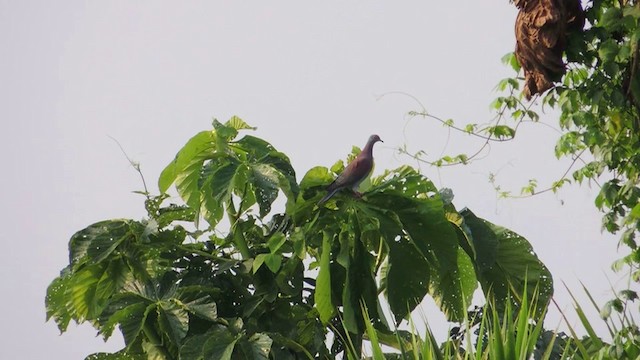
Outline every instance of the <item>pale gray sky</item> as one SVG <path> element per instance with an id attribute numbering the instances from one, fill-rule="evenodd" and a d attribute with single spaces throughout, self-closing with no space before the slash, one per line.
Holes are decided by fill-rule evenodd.
<path id="1" fill-rule="evenodd" d="M 404 143 L 414 150 L 422 149 L 436 157 L 447 141 L 447 129 L 424 119 L 407 120 L 406 112 L 420 109 L 411 99 L 399 95 L 377 96 L 392 91 L 408 92 L 421 100 L 431 113 L 463 123 L 487 121 L 492 115 L 488 107 L 497 81 L 510 74 L 499 59 L 513 49 L 515 9 L 507 0 L 493 1 L 263 1 L 226 2 L 218 1 L 72 1 L 0 0 L 0 114 L 6 131 L 0 146 L 5 172 L 0 181 L 5 194 L 1 207 L 2 269 L 6 282 L 0 306 L 5 312 L 0 329 L 0 359 L 82 359 L 91 352 L 117 350 L 122 343 L 119 333 L 105 345 L 90 326 L 72 327 L 60 337 L 54 323 L 45 323 L 44 295 L 47 285 L 67 263 L 67 241 L 74 232 L 101 219 L 144 216 L 142 198 L 130 192 L 142 188 L 138 177 L 109 136 L 117 138 L 134 160 L 138 161 L 152 186 L 161 170 L 193 133 L 209 128 L 212 116 L 223 121 L 234 114 L 260 129 L 257 134 L 290 156 L 299 178 L 314 165 L 329 166 L 347 154 L 353 145 L 362 146 L 370 134 L 378 133 L 386 142 L 376 148 L 377 171 L 413 162 L 393 150 Z M 615 255 L 615 240 L 600 233 L 600 216 L 592 205 L 597 189 L 578 187 L 525 200 L 497 200 L 487 175 L 498 172 L 500 183 L 517 191 L 534 176 L 544 185 L 563 173 L 568 162 L 554 160 L 553 147 L 557 134 L 545 126 L 523 126 L 515 142 L 493 147 L 489 157 L 476 165 L 440 170 L 426 166 L 421 169 L 439 185 L 453 189 L 457 207 L 468 206 L 477 214 L 526 236 L 555 276 L 557 301 L 568 310 L 571 303 L 560 281 L 579 292 L 578 279 L 583 280 L 600 302 L 610 298 L 605 271 L 615 283 L 620 277 L 607 271 Z M 480 144 L 468 137 L 455 135 L 448 139 L 448 152 L 472 151 Z M 432 325 L 444 333 L 436 311 L 426 303 L 425 312 L 434 318 Z M 554 328 L 560 317 L 552 310 L 548 326 Z M 553 115 L 544 120 L 555 125 Z"/>

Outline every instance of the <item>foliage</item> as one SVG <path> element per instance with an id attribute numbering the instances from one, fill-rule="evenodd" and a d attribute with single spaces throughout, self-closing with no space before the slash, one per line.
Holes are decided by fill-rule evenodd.
<path id="1" fill-rule="evenodd" d="M 288 157 L 263 140 L 250 135 L 239 136 L 240 131 L 253 129 L 236 116 L 224 124 L 214 121 L 213 129 L 198 133 L 188 141 L 162 173 L 158 181 L 160 196 L 143 191 L 148 218 L 142 220 L 116 219 L 99 222 L 75 233 L 69 243 L 70 263 L 50 285 L 46 297 L 47 314 L 64 333 L 70 321 L 91 323 L 106 340 L 118 326 L 127 346 L 116 354 L 93 354 L 88 359 L 237 359 L 293 359 L 334 358 L 341 352 L 358 358 L 364 333 L 373 327 L 386 341 L 395 336 L 381 310 L 381 293 L 390 306 L 396 326 L 429 294 L 450 320 L 462 321 L 477 285 L 502 310 L 533 300 L 542 311 L 554 291 L 550 273 L 533 252 L 529 243 L 517 234 L 478 218 L 470 210 L 457 211 L 452 204 L 450 190 L 441 195 L 431 182 L 410 167 L 400 167 L 371 180 L 362 200 L 346 194 L 336 196 L 320 208 L 316 205 L 326 186 L 344 166 L 340 162 L 331 169 L 314 167 L 298 183 Z M 530 300 L 517 296 L 531 286 L 540 288 L 539 297 Z M 166 205 L 171 184 L 185 203 Z M 273 212 L 273 204 L 281 193 L 286 200 L 283 212 Z M 330 348 L 326 341 L 329 332 L 335 340 Z"/>
<path id="2" fill-rule="evenodd" d="M 595 309 L 599 311 L 604 322 L 609 330 L 610 342 L 606 342 L 594 332 L 594 322 L 588 319 L 583 308 L 575 299 L 571 291 L 567 289 L 574 300 L 574 309 L 587 333 L 581 337 L 577 335 L 575 325 L 566 320 L 565 314 L 559 309 L 571 334 L 543 329 L 541 321 L 532 320 L 536 311 L 535 304 L 525 300 L 516 311 L 507 303 L 507 312 L 501 312 L 489 302 L 482 307 L 476 307 L 470 311 L 464 323 L 451 329 L 449 339 L 441 344 L 434 337 L 427 323 L 425 337 L 421 338 L 412 333 L 406 337 L 397 336 L 399 353 L 384 353 L 380 339 L 380 335 L 372 326 L 368 326 L 366 334 L 371 342 L 371 359 L 404 359 L 408 358 L 429 360 L 434 359 L 445 360 L 480 359 L 522 359 L 551 360 L 570 359 L 583 360 L 598 359 L 603 360 L 638 359 L 640 355 L 640 329 L 633 318 L 631 307 L 638 298 L 626 298 L 631 294 L 625 290 L 603 307 L 598 306 L 588 290 L 582 286 Z M 414 323 L 410 322 L 413 329 Z"/>
<path id="3" fill-rule="evenodd" d="M 637 241 L 640 228 L 640 2 L 632 0 L 597 0 L 588 3 L 584 13 L 586 20 L 585 30 L 569 32 L 564 57 L 568 70 L 560 82 L 542 97 L 540 106 L 560 110 L 559 124 L 561 135 L 554 148 L 557 158 L 568 157 L 572 160 L 564 175 L 542 190 L 534 178 L 522 188 L 521 196 L 532 196 L 548 191 L 556 191 L 567 184 L 589 182 L 599 186 L 600 190 L 595 200 L 595 206 L 603 212 L 602 229 L 620 235 L 619 246 L 623 245 L 629 252 L 613 264 L 614 271 L 629 266 L 632 281 L 640 282 L 640 247 Z M 504 93 L 490 105 L 496 110 L 496 117 L 487 124 L 474 124 L 458 125 L 452 120 L 444 120 L 423 110 L 412 114 L 431 118 L 454 130 L 481 139 L 483 145 L 473 154 L 446 155 L 438 159 L 426 159 L 423 151 L 410 155 L 419 160 L 438 166 L 465 164 L 478 160 L 490 143 L 509 141 L 514 139 L 522 123 L 539 121 L 539 115 L 536 111 L 536 102 L 526 102 L 519 93 L 522 77 L 505 78 L 498 83 L 497 90 Z M 502 59 L 517 73 L 521 72 L 520 64 L 512 53 Z M 499 187 L 493 174 L 490 179 L 500 196 L 509 197 L 515 196 Z"/>
<path id="4" fill-rule="evenodd" d="M 371 340 L 373 359 L 409 358 L 429 360 L 434 359 L 442 360 L 483 359 L 520 359 L 525 360 L 533 358 L 540 359 L 555 359 L 553 355 L 555 342 L 555 336 L 550 341 L 541 346 L 540 341 L 547 332 L 543 332 L 542 319 L 538 321 L 532 320 L 539 311 L 535 302 L 528 302 L 526 294 L 527 290 L 520 294 L 524 300 L 516 310 L 508 302 L 504 311 L 500 311 L 489 302 L 483 307 L 477 307 L 468 313 L 468 317 L 461 326 L 452 329 L 450 338 L 442 344 L 438 344 L 428 325 L 426 327 L 426 334 L 424 338 L 413 335 L 407 340 L 398 339 L 403 345 L 400 350 L 401 355 L 383 354 L 378 335 L 373 327 L 369 326 L 367 330 L 367 336 Z M 562 356 L 569 348 L 561 348 L 558 354 Z"/>

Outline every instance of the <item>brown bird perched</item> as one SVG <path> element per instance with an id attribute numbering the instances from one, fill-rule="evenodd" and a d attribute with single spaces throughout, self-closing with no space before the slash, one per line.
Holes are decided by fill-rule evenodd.
<path id="1" fill-rule="evenodd" d="M 361 194 L 357 191 L 360 184 L 370 173 L 372 171 L 374 162 L 372 153 L 374 144 L 377 142 L 383 142 L 378 135 L 371 135 L 368 140 L 366 145 L 353 161 L 351 161 L 343 171 L 327 188 L 327 194 L 317 203 L 320 205 L 327 201 L 339 191 L 345 188 L 351 188 L 355 194 L 359 195 Z"/>

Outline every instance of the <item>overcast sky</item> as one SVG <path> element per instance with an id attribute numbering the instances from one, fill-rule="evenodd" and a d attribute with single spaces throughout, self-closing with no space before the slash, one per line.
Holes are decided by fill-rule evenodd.
<path id="1" fill-rule="evenodd" d="M 190 136 L 209 127 L 213 116 L 223 121 L 235 114 L 259 129 L 256 133 L 290 156 L 299 178 L 314 165 L 330 166 L 349 152 L 352 145 L 362 146 L 370 134 L 378 133 L 385 142 L 376 147 L 377 172 L 414 162 L 394 149 L 405 144 L 413 151 L 424 150 L 433 158 L 445 151 L 452 153 L 473 152 L 481 144 L 467 136 L 452 135 L 431 120 L 407 117 L 407 112 L 421 109 L 412 98 L 388 92 L 406 92 L 419 99 L 430 113 L 462 123 L 490 121 L 494 86 L 511 72 L 499 60 L 514 47 L 513 23 L 517 11 L 508 1 L 234 1 L 0 1 L 0 114 L 5 131 L 0 147 L 4 172 L 0 182 L 4 194 L 0 235 L 3 242 L 1 269 L 5 279 L 0 305 L 4 312 L 0 328 L 0 359 L 81 359 L 92 352 L 117 350 L 123 345 L 119 333 L 106 345 L 89 325 L 73 326 L 60 337 L 54 322 L 45 323 L 44 295 L 47 285 L 68 262 L 67 241 L 74 232 L 100 220 L 121 217 L 139 219 L 145 214 L 141 197 L 131 192 L 142 188 L 139 178 L 110 137 L 116 138 L 142 169 L 155 190 L 156 177 Z M 500 185 L 516 192 L 533 177 L 544 187 L 563 173 L 569 162 L 555 160 L 552 149 L 558 133 L 544 125 L 522 125 L 514 142 L 493 146 L 487 158 L 473 165 L 439 170 L 423 166 L 421 170 L 439 186 L 452 188 L 457 208 L 468 207 L 480 216 L 525 235 L 555 278 L 557 302 L 571 313 L 569 297 L 561 285 L 562 281 L 578 293 L 581 279 L 601 303 L 611 297 L 606 274 L 614 285 L 624 285 L 620 276 L 607 270 L 617 256 L 615 238 L 600 233 L 600 215 L 592 205 L 597 189 L 585 185 L 522 200 L 498 200 L 488 177 L 497 172 Z M 442 335 L 446 329 L 428 301 L 424 310 Z M 552 310 L 547 325 L 554 329 L 560 317 Z M 547 114 L 542 121 L 555 126 L 554 114 Z"/>

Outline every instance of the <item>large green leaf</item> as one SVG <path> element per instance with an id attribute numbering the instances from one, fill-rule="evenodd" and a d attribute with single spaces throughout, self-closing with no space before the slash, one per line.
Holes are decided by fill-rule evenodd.
<path id="1" fill-rule="evenodd" d="M 411 168 L 402 167 L 394 171 L 388 172 L 382 177 L 386 180 L 374 179 L 373 183 L 375 186 L 367 196 L 371 204 L 387 215 L 388 219 L 378 216 L 382 228 L 396 229 L 394 234 L 384 230 L 387 245 L 391 250 L 400 251 L 395 242 L 399 239 L 408 239 L 428 265 L 429 274 L 423 277 L 429 281 L 429 292 L 450 320 L 461 320 L 466 312 L 465 303 L 469 304 L 474 288 L 475 277 L 468 258 L 461 257 L 457 234 L 445 216 L 444 206 L 431 182 Z M 400 312 L 395 314 L 398 319 L 404 317 L 415 299 L 394 299 L 394 308 Z M 417 285 L 411 287 L 414 295 L 419 293 Z M 415 266 L 425 268 L 424 261 L 420 260 Z M 458 263 L 461 258 L 464 263 Z M 464 279 L 459 278 L 464 274 Z"/>
<path id="2" fill-rule="evenodd" d="M 204 178 L 199 191 L 201 195 L 198 206 L 201 210 L 204 217 L 211 226 L 215 226 L 221 219 L 223 215 L 224 206 L 231 201 L 231 197 L 234 191 L 234 178 L 244 176 L 246 178 L 245 172 L 246 168 L 236 161 L 232 159 L 231 161 L 225 163 L 221 162 L 212 162 L 207 165 L 203 171 Z"/>
<path id="3" fill-rule="evenodd" d="M 211 333 L 211 334 L 204 344 L 202 353 L 204 359 L 230 360 L 234 350 L 236 343 L 240 338 L 225 329 L 217 329 Z"/>
<path id="4" fill-rule="evenodd" d="M 465 222 L 471 231 L 474 246 L 478 252 L 484 247 L 495 247 L 495 255 L 490 251 L 483 261 L 476 262 L 477 275 L 485 295 L 491 295 L 501 302 L 507 300 L 519 303 L 518 297 L 522 295 L 527 285 L 527 295 L 537 294 L 537 308 L 539 313 L 543 312 L 553 293 L 553 280 L 550 272 L 537 256 L 529 242 L 521 236 L 509 230 L 478 218 L 470 210 L 466 209 L 460 212 L 464 216 Z"/>
<path id="5" fill-rule="evenodd" d="M 319 272 L 316 281 L 316 287 L 314 297 L 315 303 L 321 320 L 325 325 L 331 319 L 334 313 L 334 307 L 331 298 L 331 275 L 330 271 L 331 247 L 331 235 L 324 232 L 323 239 L 322 253 L 321 255 Z"/>
<path id="6" fill-rule="evenodd" d="M 472 297 L 477 285 L 477 280 L 472 261 L 463 249 L 457 248 L 457 264 L 456 268 L 443 273 L 432 272 L 430 280 L 430 292 L 436 302 L 444 313 L 448 320 L 453 321 L 461 321 L 465 320 L 467 307 L 471 304 Z"/>
<path id="7" fill-rule="evenodd" d="M 213 300 L 210 295 L 205 295 L 201 297 L 189 302 L 181 304 L 188 311 L 199 317 L 207 320 L 214 321 L 217 319 L 217 305 Z"/>
<path id="8" fill-rule="evenodd" d="M 208 130 L 210 131 L 202 131 L 190 139 L 176 155 L 174 160 L 163 170 L 159 178 L 158 185 L 161 193 L 165 193 L 168 189 L 176 180 L 179 174 L 184 173 L 186 168 L 194 163 L 194 159 L 203 159 L 205 153 L 214 148 L 216 139 L 214 131 Z"/>
<path id="9" fill-rule="evenodd" d="M 245 349 L 245 355 L 247 359 L 262 360 L 268 360 L 270 352 L 273 341 L 267 334 L 261 333 L 255 333 L 245 342 L 247 346 L 243 346 L 243 349 Z"/>
<path id="10" fill-rule="evenodd" d="M 94 319 L 99 315 L 103 308 L 98 306 L 98 300 L 96 297 L 97 285 L 99 280 L 104 272 L 104 266 L 98 265 L 85 267 L 81 270 L 76 272 L 70 280 L 65 295 L 68 309 L 73 314 L 74 318 L 77 322 L 82 322 L 88 319 Z"/>
<path id="11" fill-rule="evenodd" d="M 366 250 L 361 240 L 358 236 L 359 229 L 355 229 L 356 237 L 354 237 L 352 248 L 348 251 L 346 275 L 342 297 L 343 315 L 345 329 L 355 334 L 362 333 L 365 327 L 364 320 L 364 314 L 362 311 L 362 305 L 365 305 L 369 310 L 369 315 L 377 324 L 381 316 L 378 312 L 377 289 L 374 277 L 375 273 L 371 261 L 371 256 Z"/>
<path id="12" fill-rule="evenodd" d="M 388 272 L 386 277 L 382 280 L 386 282 L 386 294 L 390 308 L 395 317 L 396 322 L 406 317 L 422 300 L 426 295 L 428 291 L 430 274 L 431 270 L 426 260 L 420 253 L 414 244 L 403 238 L 399 238 L 398 240 L 389 242 L 390 252 L 390 256 L 388 262 Z"/>
<path id="13" fill-rule="evenodd" d="M 483 220 L 479 218 L 468 209 L 464 209 L 459 213 L 462 217 L 462 222 L 460 228 L 465 237 L 469 238 L 473 247 L 473 253 L 469 253 L 469 256 L 475 256 L 475 264 L 477 269 L 481 272 L 489 268 L 495 264 L 496 260 L 499 242 L 496 234 Z"/>
<path id="14" fill-rule="evenodd" d="M 103 328 L 103 332 L 106 338 L 109 337 L 114 326 L 118 324 L 124 338 L 125 343 L 128 347 L 135 343 L 138 339 L 148 316 L 149 312 L 155 309 L 155 305 L 140 301 L 125 307 L 113 313 L 108 319 Z"/>
<path id="15" fill-rule="evenodd" d="M 192 336 L 189 336 L 181 347 L 179 351 L 179 360 L 203 360 L 203 349 L 206 341 L 207 341 L 209 334 L 207 333 L 205 334 L 200 334 Z"/>
<path id="16" fill-rule="evenodd" d="M 109 262 L 109 263 L 96 285 L 96 300 L 100 307 L 104 307 L 115 293 L 116 295 L 132 277 L 131 270 L 121 258 L 117 258 Z"/>
<path id="17" fill-rule="evenodd" d="M 164 333 L 167 334 L 174 344 L 178 346 L 181 345 L 183 339 L 186 335 L 189 328 L 189 317 L 186 311 L 176 306 L 175 301 L 169 302 L 162 302 L 160 308 L 159 324 Z"/>
<path id="18" fill-rule="evenodd" d="M 53 280 L 48 287 L 45 299 L 46 311 L 46 320 L 53 318 L 61 332 L 65 332 L 72 317 L 72 316 L 67 305 L 67 295 L 68 289 L 72 280 L 72 274 L 68 268 L 63 270 L 61 275 Z"/>
<path id="19" fill-rule="evenodd" d="M 289 184 L 289 191 L 283 190 L 288 198 L 293 199 L 297 196 L 298 190 L 298 186 L 294 169 L 291 165 L 289 158 L 283 153 L 278 151 L 269 143 L 259 138 L 247 134 L 233 145 L 237 146 L 247 153 L 247 158 L 249 163 L 270 165 L 285 177 Z"/>
<path id="20" fill-rule="evenodd" d="M 204 166 L 206 160 L 213 161 L 220 157 L 215 154 L 210 155 L 203 153 L 197 157 L 193 158 L 191 162 L 185 165 L 180 172 L 175 175 L 175 186 L 178 193 L 185 202 L 190 207 L 199 211 L 201 207 L 202 196 L 203 197 L 201 188 L 202 182 L 202 177 L 206 169 Z"/>
<path id="21" fill-rule="evenodd" d="M 136 222 L 128 220 L 108 220 L 96 223 L 74 234 L 71 238 L 69 243 L 70 263 L 76 266 L 90 260 L 95 263 L 101 262 L 109 256 L 122 243 L 127 240 L 134 240 L 136 235 L 141 235 L 144 229 L 144 226 Z"/>
<path id="22" fill-rule="evenodd" d="M 254 193 L 260 209 L 260 216 L 263 217 L 271 211 L 271 205 L 278 195 L 279 187 L 281 183 L 286 186 L 288 182 L 280 179 L 285 177 L 271 166 L 264 164 L 256 164 L 251 167 L 249 176 L 249 180 L 252 184 Z"/>

